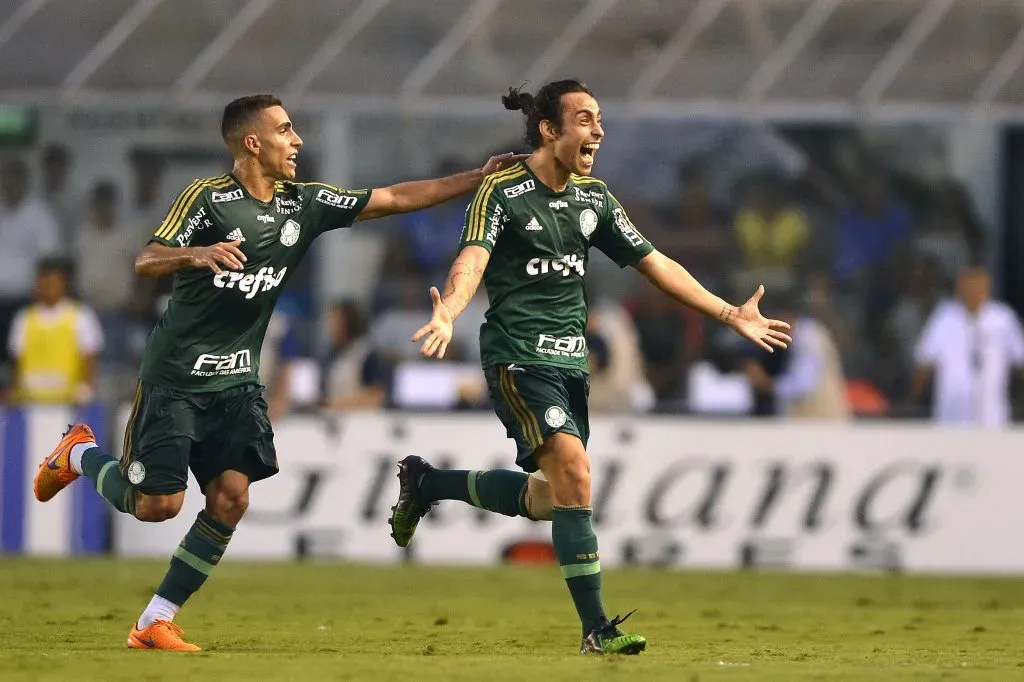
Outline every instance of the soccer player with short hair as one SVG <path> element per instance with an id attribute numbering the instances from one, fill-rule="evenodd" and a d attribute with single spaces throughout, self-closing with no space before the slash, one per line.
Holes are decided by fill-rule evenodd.
<path id="1" fill-rule="evenodd" d="M 679 264 L 658 252 L 633 225 L 605 183 L 589 176 L 603 135 L 600 106 L 584 83 L 570 79 L 545 84 L 534 96 L 513 88 L 502 100 L 506 109 L 522 111 L 526 117 L 526 139 L 533 152 L 528 159 L 486 179 L 467 211 L 461 245 L 442 294 L 432 287 L 433 316 L 414 336 L 424 356 L 442 358 L 452 338 L 454 322 L 484 281 L 490 305 L 480 332 L 482 364 L 496 412 L 519 451 L 516 462 L 526 473 L 505 470 L 475 471 L 437 469 L 418 456 L 408 456 L 399 463 L 400 496 L 391 516 L 392 536 L 400 547 L 409 545 L 420 519 L 438 500 L 459 500 L 500 514 L 552 521 L 553 546 L 582 625 L 581 653 L 639 654 L 647 645 L 644 637 L 617 629 L 626 618 L 607 619 L 602 602 L 598 543 L 592 524 L 590 465 L 586 450 L 589 434 L 587 345 L 584 337 L 589 305 L 584 280 L 590 246 L 598 248 L 621 267 L 632 266 L 673 299 L 719 321 L 769 351 L 790 342 L 785 322 L 763 318 L 758 309 L 762 286 L 742 306 L 734 306 L 708 291 Z"/>
<path id="2" fill-rule="evenodd" d="M 325 231 L 352 226 L 353 222 L 423 209 L 473 191 L 488 175 L 518 161 L 511 153 L 491 158 L 483 168 L 438 179 L 404 183 L 380 189 L 352 191 L 317 182 L 295 183 L 296 159 L 303 144 L 280 100 L 271 95 L 253 95 L 234 100 L 224 108 L 221 133 L 234 158 L 232 173 L 196 181 L 183 190 L 135 262 L 136 273 L 149 278 L 174 274 L 174 289 L 166 311 L 151 334 L 142 361 L 135 399 L 126 430 L 120 461 L 100 449 L 86 424 L 72 425 L 52 453 L 41 464 L 34 480 L 34 496 L 44 503 L 84 473 L 112 506 L 143 521 L 158 522 L 174 517 L 182 506 L 190 468 L 206 497 L 206 506 L 174 553 L 162 583 L 128 636 L 129 648 L 199 651 L 172 621 L 177 611 L 202 585 L 221 558 L 248 505 L 248 485 L 278 473 L 278 461 L 259 375 L 260 351 L 276 300 L 315 239 Z"/>

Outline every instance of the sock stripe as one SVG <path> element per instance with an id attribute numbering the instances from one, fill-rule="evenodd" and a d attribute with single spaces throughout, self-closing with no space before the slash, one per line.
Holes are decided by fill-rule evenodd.
<path id="1" fill-rule="evenodd" d="M 468 492 L 471 499 L 471 503 L 478 508 L 484 508 L 479 497 L 477 489 L 477 479 L 481 472 L 472 469 L 468 474 L 467 482 L 468 486 Z"/>
<path id="2" fill-rule="evenodd" d="M 216 547 L 225 548 L 228 541 L 212 534 L 207 530 L 199 526 L 199 524 L 195 524 L 193 528 L 197 535 Z"/>
<path id="3" fill-rule="evenodd" d="M 588 505 L 553 505 L 552 507 L 553 511 L 592 511 L 592 507 Z"/>
<path id="4" fill-rule="evenodd" d="M 197 515 L 197 520 L 200 520 L 216 533 L 229 539 L 233 533 L 235 528 L 221 522 L 211 516 L 204 510 Z"/>
<path id="5" fill-rule="evenodd" d="M 187 550 L 179 546 L 174 552 L 173 557 L 178 559 L 192 568 L 208 577 L 215 567 L 215 565 L 205 561 L 196 556 Z"/>
<path id="6" fill-rule="evenodd" d="M 102 496 L 104 495 L 103 488 L 104 480 L 109 472 L 109 470 L 119 464 L 117 460 L 111 459 L 110 461 L 103 465 L 96 479 L 96 489 Z"/>
<path id="7" fill-rule="evenodd" d="M 601 572 L 600 561 L 594 561 L 594 562 L 582 564 L 571 564 L 560 566 L 562 574 L 564 579 L 593 575 Z"/>
<path id="8" fill-rule="evenodd" d="M 214 528 L 200 516 L 197 519 L 194 525 L 195 530 L 219 546 L 226 546 L 232 536 L 219 532 Z"/>

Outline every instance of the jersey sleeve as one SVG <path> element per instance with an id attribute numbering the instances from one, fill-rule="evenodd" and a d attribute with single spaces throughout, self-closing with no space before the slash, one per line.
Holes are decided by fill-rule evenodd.
<path id="1" fill-rule="evenodd" d="M 632 224 L 625 211 L 610 191 L 606 191 L 606 210 L 591 240 L 591 244 L 601 251 L 622 268 L 635 264 L 641 259 L 652 252 L 654 248 L 651 244 Z"/>
<path id="2" fill-rule="evenodd" d="M 485 182 L 478 190 L 473 200 L 466 210 L 464 226 L 460 240 L 459 250 L 469 245 L 477 245 L 483 247 L 489 252 L 494 248 L 500 235 L 510 218 L 501 192 L 497 191 L 496 183 Z"/>
<path id="3" fill-rule="evenodd" d="M 309 194 L 306 214 L 314 217 L 314 232 L 318 234 L 332 230 L 350 227 L 370 200 L 372 190 L 368 189 L 353 190 L 343 189 L 329 184 L 312 182 L 303 184 L 304 192 Z"/>
<path id="4" fill-rule="evenodd" d="M 199 226 L 210 227 L 212 223 L 205 188 L 205 183 L 201 180 L 196 180 L 179 194 L 166 216 L 149 241 L 173 247 L 184 247 L 189 245 L 191 237 Z"/>

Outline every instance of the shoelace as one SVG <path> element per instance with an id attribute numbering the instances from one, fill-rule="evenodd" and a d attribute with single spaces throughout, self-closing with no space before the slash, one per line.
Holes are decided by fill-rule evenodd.
<path id="1" fill-rule="evenodd" d="M 637 609 L 633 609 L 624 616 L 619 616 L 617 615 L 603 627 L 601 629 L 602 634 L 606 633 L 614 636 L 618 636 L 621 634 L 618 630 L 617 626 L 625 622 Z"/>
<path id="2" fill-rule="evenodd" d="M 158 620 L 153 624 L 170 630 L 171 632 L 179 637 L 183 637 L 184 633 L 183 629 L 172 621 L 162 620 Z"/>

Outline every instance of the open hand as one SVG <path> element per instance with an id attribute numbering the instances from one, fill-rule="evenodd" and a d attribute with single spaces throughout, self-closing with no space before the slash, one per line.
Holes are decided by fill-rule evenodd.
<path id="1" fill-rule="evenodd" d="M 193 254 L 193 265 L 198 268 L 209 267 L 216 275 L 222 272 L 220 265 L 224 265 L 229 270 L 243 270 L 246 257 L 239 248 L 240 240 L 230 241 L 202 247 L 194 247 Z"/>
<path id="2" fill-rule="evenodd" d="M 529 154 L 516 154 L 511 151 L 506 153 L 490 157 L 487 162 L 483 167 L 482 172 L 485 177 L 491 174 L 504 170 L 529 157 Z"/>
<path id="3" fill-rule="evenodd" d="M 443 358 L 447 347 L 453 337 L 454 325 L 454 318 L 451 312 L 441 299 L 440 293 L 436 287 L 430 287 L 430 293 L 433 304 L 433 313 L 430 321 L 413 335 L 412 341 L 416 342 L 425 338 L 421 348 L 421 354 L 425 357 L 432 357 Z"/>
<path id="4" fill-rule="evenodd" d="M 790 325 L 784 321 L 765 318 L 759 311 L 758 304 L 765 291 L 763 285 L 759 285 L 758 289 L 743 305 L 736 309 L 725 319 L 725 323 L 742 336 L 754 342 L 769 352 L 774 352 L 773 346 L 784 349 L 792 342 L 792 338 L 784 332 L 790 330 Z"/>

